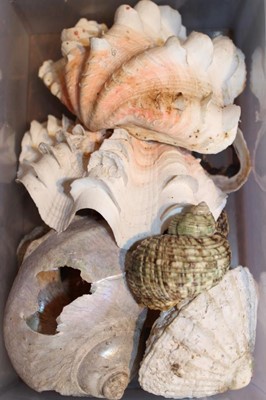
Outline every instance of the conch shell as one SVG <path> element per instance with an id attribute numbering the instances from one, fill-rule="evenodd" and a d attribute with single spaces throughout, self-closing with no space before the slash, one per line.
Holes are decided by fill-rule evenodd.
<path id="1" fill-rule="evenodd" d="M 128 6 L 121 6 L 117 11 L 114 25 L 102 38 L 91 37 L 89 45 L 68 60 L 68 54 L 64 61 L 60 60 L 56 63 L 46 62 L 40 69 L 39 75 L 47 85 L 46 75 L 54 76 L 57 86 L 61 87 L 59 97 L 68 107 L 67 98 L 72 99 L 71 90 L 75 90 L 75 101 L 71 102 L 70 108 L 90 131 L 120 127 L 128 129 L 130 133 L 144 140 L 153 140 L 178 146 L 202 153 L 216 153 L 226 148 L 234 141 L 240 116 L 240 107 L 232 104 L 244 87 L 246 75 L 244 56 L 229 38 L 221 36 L 212 40 L 205 34 L 194 32 L 184 42 L 184 32 L 178 12 L 168 8 L 157 6 L 151 1 L 142 0 L 134 9 Z M 75 78 L 69 77 L 67 70 L 69 62 L 71 73 Z M 172 28 L 174 19 L 178 25 L 176 31 Z M 166 20 L 169 26 L 168 30 L 163 29 Z M 62 96 L 64 86 L 68 89 L 66 94 Z M 51 87 L 50 79 L 47 87 Z"/>
<path id="2" fill-rule="evenodd" d="M 98 149 L 105 138 L 108 136 L 105 130 L 93 133 L 87 131 L 79 124 L 75 124 L 64 116 L 61 121 L 50 115 L 47 121 L 42 124 L 36 121 L 32 122 L 29 131 L 25 133 L 22 142 L 22 150 L 19 159 L 19 169 L 17 175 L 17 180 L 23 183 L 37 206 L 41 216 L 47 225 L 60 231 L 66 227 L 66 220 L 62 224 L 62 220 L 58 219 L 56 224 L 53 222 L 58 215 L 63 215 L 67 217 L 67 226 L 73 217 L 71 213 L 73 208 L 73 200 L 70 195 L 71 183 L 76 179 L 85 175 L 91 153 Z"/>
<path id="3" fill-rule="evenodd" d="M 124 253 L 116 246 L 109 228 L 105 222 L 91 218 L 77 217 L 68 229 L 59 235 L 53 231 L 38 247 L 26 256 L 11 291 L 6 308 L 4 328 L 5 343 L 11 360 L 18 374 L 29 386 L 38 391 L 53 390 L 65 395 L 105 397 L 109 399 L 117 399 L 121 398 L 128 383 L 136 369 L 139 339 L 146 312 L 135 303 L 124 281 L 123 266 Z"/>
<path id="4" fill-rule="evenodd" d="M 204 290 L 209 289 L 220 281 L 230 267 L 231 255 L 229 244 L 225 237 L 218 233 L 215 221 L 206 204 L 201 202 L 198 206 L 186 207 L 181 214 L 170 223 L 168 234 L 151 237 L 143 240 L 128 257 L 126 274 L 128 286 L 137 302 L 152 309 L 165 310 L 188 301 L 195 297 Z"/>
<path id="5" fill-rule="evenodd" d="M 139 382 L 143 389 L 152 393 L 169 398 L 181 399 L 194 397 L 201 398 L 223 392 L 229 389 L 238 389 L 247 385 L 251 379 L 253 367 L 252 353 L 254 349 L 256 328 L 257 310 L 257 297 L 255 283 L 248 269 L 241 267 L 237 267 L 226 274 L 220 283 L 209 290 L 202 293 L 195 299 L 180 310 L 172 309 L 163 313 L 155 323 L 152 329 L 147 345 L 146 352 L 139 373 Z"/>

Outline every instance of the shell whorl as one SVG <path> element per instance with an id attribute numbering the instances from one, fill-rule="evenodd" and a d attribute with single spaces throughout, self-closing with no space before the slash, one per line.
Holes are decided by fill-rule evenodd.
<path id="1" fill-rule="evenodd" d="M 216 229 L 216 224 L 213 216 L 205 202 L 202 202 L 195 206 L 185 207 L 182 213 L 177 215 L 171 222 L 168 229 L 168 234 L 176 235 L 181 236 L 191 236 L 196 238 L 199 237 L 211 236 L 215 233 Z"/>
<path id="2" fill-rule="evenodd" d="M 126 263 L 126 275 L 128 285 L 137 302 L 153 309 L 165 310 L 192 299 L 204 290 L 209 289 L 220 281 L 229 268 L 231 259 L 230 245 L 224 235 L 218 232 L 215 221 L 206 204 L 202 203 L 197 206 L 193 206 L 176 217 L 170 227 L 168 234 L 151 237 L 143 240 L 132 253 L 128 255 Z M 196 228 L 193 229 L 193 222 Z"/>

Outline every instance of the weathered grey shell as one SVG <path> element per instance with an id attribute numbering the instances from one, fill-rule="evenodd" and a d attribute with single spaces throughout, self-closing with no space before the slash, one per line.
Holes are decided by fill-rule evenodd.
<path id="1" fill-rule="evenodd" d="M 207 228 L 204 233 L 204 209 L 208 206 L 201 204 L 184 213 L 182 221 L 182 214 L 178 217 L 183 235 L 161 235 L 148 238 L 142 241 L 133 252 L 128 254 L 126 264 L 126 276 L 129 287 L 137 302 L 150 308 L 164 310 L 195 297 L 204 290 L 209 289 L 220 281 L 230 266 L 231 255 L 229 243 L 224 236 L 216 231 L 216 225 L 213 217 L 209 218 L 208 210 L 207 215 Z M 194 230 L 192 224 L 193 220 L 198 222 Z M 197 213 L 199 217 L 202 212 L 201 218 L 195 218 Z M 170 230 L 173 230 L 173 223 Z"/>
<path id="2" fill-rule="evenodd" d="M 253 367 L 252 353 L 255 345 L 257 310 L 258 299 L 255 282 L 249 270 L 240 266 L 227 272 L 219 284 L 209 290 L 204 292 L 180 310 L 173 309 L 162 313 L 153 326 L 139 373 L 139 382 L 143 389 L 151 393 L 169 398 L 181 399 L 188 398 L 202 398 L 224 392 L 229 389 L 239 389 L 247 385 L 252 377 Z"/>
<path id="3" fill-rule="evenodd" d="M 125 389 L 136 370 L 138 358 L 138 350 L 140 335 L 146 312 L 137 305 L 127 287 L 123 271 L 123 252 L 117 247 L 110 229 L 105 221 L 94 218 L 77 217 L 65 232 L 58 234 L 53 231 L 45 236 L 43 242 L 39 239 L 28 249 L 10 294 L 6 307 L 4 327 L 5 344 L 12 363 L 18 374 L 30 387 L 38 391 L 54 390 L 64 395 L 104 397 L 111 399 L 118 399 L 122 397 Z"/>

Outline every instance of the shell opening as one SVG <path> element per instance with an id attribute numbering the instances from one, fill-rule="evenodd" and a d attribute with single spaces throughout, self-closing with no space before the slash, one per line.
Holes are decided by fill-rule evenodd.
<path id="1" fill-rule="evenodd" d="M 38 295 L 38 310 L 26 319 L 26 323 L 32 330 L 45 335 L 55 335 L 57 332 L 57 319 L 63 310 L 63 308 L 78 298 L 86 294 L 91 294 L 91 283 L 86 282 L 81 278 L 79 270 L 67 266 L 63 266 L 55 270 L 39 272 L 37 276 L 37 279 L 41 289 Z"/>
<path id="2" fill-rule="evenodd" d="M 205 154 L 193 153 L 194 156 L 201 159 L 201 164 L 206 171 L 211 175 L 222 175 L 226 176 L 230 178 L 237 174 L 240 169 L 240 162 L 236 152 L 233 145 L 229 146 L 229 147 L 218 154 Z"/>

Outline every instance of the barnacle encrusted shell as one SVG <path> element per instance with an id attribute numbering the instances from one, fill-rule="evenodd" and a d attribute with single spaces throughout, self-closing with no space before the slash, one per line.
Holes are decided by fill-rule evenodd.
<path id="1" fill-rule="evenodd" d="M 126 263 L 126 275 L 128 285 L 137 302 L 150 308 L 164 310 L 191 299 L 203 291 L 210 288 L 219 282 L 229 268 L 231 257 L 230 246 L 225 237 L 216 232 L 216 226 L 215 221 L 206 204 L 202 203 L 184 212 L 180 219 L 170 226 L 170 234 L 155 236 L 143 240 L 132 253 L 128 253 L 128 259 Z M 173 235 L 174 231 L 178 234 Z"/>
<path id="2" fill-rule="evenodd" d="M 114 25 L 103 37 L 90 39 L 90 45 L 83 48 L 83 56 L 70 61 L 75 65 L 70 68 L 76 79 L 71 79 L 71 88 L 75 86 L 78 93 L 70 107 L 85 125 L 92 131 L 106 128 L 125 127 L 132 134 L 142 139 L 159 141 L 183 147 L 203 153 L 216 153 L 226 148 L 235 140 L 241 108 L 233 104 L 234 100 L 244 88 L 246 73 L 244 57 L 241 51 L 237 49 L 229 38 L 220 36 L 212 40 L 205 34 L 194 32 L 185 41 L 180 16 L 177 11 L 170 8 L 158 6 L 151 1 L 142 0 L 134 9 L 128 6 L 121 6 L 117 11 Z M 50 60 L 48 69 L 43 65 L 40 70 L 40 77 L 45 80 L 47 72 L 55 78 L 57 86 L 62 87 L 62 80 L 67 88 L 69 79 L 66 72 L 69 61 L 60 62 L 53 64 Z M 67 105 L 66 98 L 71 98 L 70 94 L 62 97 L 60 93 L 59 98 Z M 164 30 L 165 20 L 168 24 L 170 29 Z M 172 28 L 176 19 L 176 29 Z"/>
<path id="3" fill-rule="evenodd" d="M 92 208 L 101 214 L 112 228 L 116 241 L 120 247 L 128 248 L 136 241 L 162 232 L 163 226 L 171 216 L 175 214 L 186 204 L 197 204 L 203 201 L 207 203 L 212 214 L 217 219 L 225 205 L 226 197 L 213 183 L 197 160 L 186 151 L 168 145 L 152 142 L 147 142 L 136 139 L 122 129 L 116 129 L 111 137 L 105 140 L 99 150 L 94 152 L 89 160 L 87 177 L 75 181 L 72 185 L 71 194 L 74 198 L 76 210 L 84 208 Z"/>
<path id="4" fill-rule="evenodd" d="M 59 235 L 55 232 L 50 233 L 24 260 L 9 296 L 5 312 L 4 333 L 6 347 L 14 367 L 18 374 L 29 386 L 38 391 L 55 390 L 64 395 L 104 397 L 111 399 L 121 398 L 128 383 L 135 372 L 140 335 L 146 312 L 136 304 L 126 285 L 123 270 L 124 253 L 116 246 L 110 229 L 104 221 L 92 218 L 77 217 L 68 229 Z"/>
<path id="5" fill-rule="evenodd" d="M 144 390 L 168 398 L 180 399 L 193 397 L 202 398 L 224 392 L 229 389 L 238 389 L 247 385 L 250 381 L 253 369 L 252 353 L 254 349 L 255 341 L 258 298 L 254 280 L 248 269 L 241 266 L 227 272 L 223 279 L 214 287 L 202 293 L 195 299 L 180 310 L 174 308 L 161 314 L 152 329 L 147 345 L 146 352 L 139 373 L 139 382 Z"/>
<path id="6" fill-rule="evenodd" d="M 50 89 L 71 111 L 75 113 L 84 124 L 88 126 L 97 99 L 106 82 L 116 69 L 120 67 L 132 57 L 151 47 L 163 44 L 168 37 L 175 35 L 182 37 L 186 37 L 186 31 L 181 22 L 181 17 L 179 13 L 168 6 L 158 6 L 151 1 L 142 0 L 133 9 L 128 5 L 122 5 L 116 10 L 113 26 L 107 31 L 105 25 L 83 19 L 74 27 L 63 31 L 62 38 L 62 54 L 64 58 L 54 63 L 50 60 L 44 62 L 39 71 L 39 75 Z M 81 36 L 79 28 L 86 27 Z"/>
<path id="7" fill-rule="evenodd" d="M 70 194 L 71 184 L 75 179 L 82 177 L 86 173 L 88 161 L 92 152 L 98 149 L 103 141 L 108 136 L 105 130 L 93 133 L 86 130 L 79 124 L 75 124 L 64 116 L 61 121 L 49 114 L 47 121 L 42 124 L 36 121 L 32 122 L 29 131 L 25 133 L 22 142 L 22 148 L 19 160 L 19 169 L 17 175 L 17 179 L 25 186 L 38 208 L 41 217 L 47 225 L 60 231 L 68 225 L 73 217 L 72 211 L 74 204 L 73 199 Z"/>

